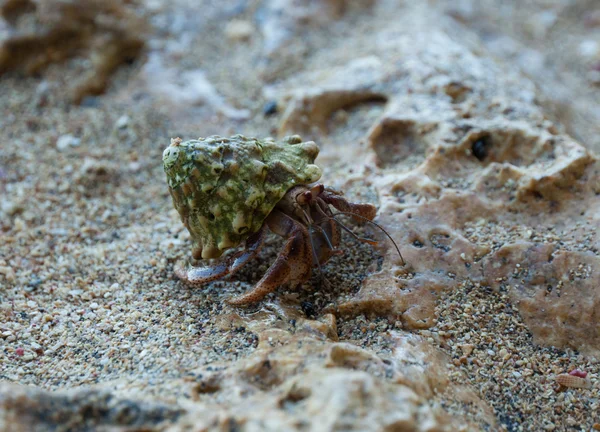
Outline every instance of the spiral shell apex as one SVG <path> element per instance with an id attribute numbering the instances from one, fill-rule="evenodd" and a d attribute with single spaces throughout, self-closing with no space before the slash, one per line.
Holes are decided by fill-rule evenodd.
<path id="1" fill-rule="evenodd" d="M 193 243 L 193 257 L 206 259 L 219 257 L 226 249 L 238 246 L 250 235 L 259 230 L 265 219 L 289 189 L 296 185 L 313 183 L 321 177 L 321 169 L 313 163 L 320 150 L 314 142 L 303 142 L 299 136 L 289 136 L 279 143 L 270 138 L 262 140 L 236 135 L 228 138 L 216 136 L 183 142 L 175 138 L 163 153 L 163 164 L 173 202 L 191 236 Z"/>

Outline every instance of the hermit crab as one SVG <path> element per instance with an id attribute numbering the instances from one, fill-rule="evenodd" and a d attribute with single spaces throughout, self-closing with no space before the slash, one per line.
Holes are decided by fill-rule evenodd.
<path id="1" fill-rule="evenodd" d="M 376 208 L 372 204 L 348 202 L 340 193 L 317 182 L 321 176 L 321 169 L 313 163 L 320 150 L 314 142 L 303 142 L 299 136 L 289 136 L 278 142 L 270 138 L 260 140 L 237 135 L 228 138 L 216 136 L 183 142 L 174 138 L 163 154 L 163 164 L 173 202 L 191 236 L 194 265 L 187 268 L 176 266 L 175 274 L 187 284 L 198 285 L 235 273 L 256 256 L 260 251 L 268 229 L 287 239 L 277 258 L 259 282 L 248 292 L 227 301 L 233 305 L 242 306 L 259 301 L 279 286 L 288 283 L 294 287 L 310 278 L 313 267 L 325 264 L 331 256 L 340 253 L 336 248 L 340 242 L 342 229 L 349 232 L 359 240 L 374 245 L 376 241 L 358 237 L 335 217 L 340 214 L 351 215 L 355 220 L 365 221 L 383 229 L 372 221 L 376 214 Z M 221 257 L 226 250 L 239 247 L 243 244 L 244 248 Z M 215 262 L 199 261 L 220 258 Z"/>

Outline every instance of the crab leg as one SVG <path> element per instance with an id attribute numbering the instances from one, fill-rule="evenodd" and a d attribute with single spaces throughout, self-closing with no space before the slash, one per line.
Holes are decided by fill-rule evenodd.
<path id="1" fill-rule="evenodd" d="M 273 210 L 266 221 L 270 229 L 275 233 L 288 239 L 276 260 L 267 271 L 263 277 L 251 290 L 246 293 L 228 300 L 231 305 L 242 306 L 259 301 L 278 287 L 289 282 L 293 287 L 310 278 L 313 259 L 311 255 L 310 237 L 306 227 L 294 219 L 277 210 Z"/>
<path id="2" fill-rule="evenodd" d="M 175 269 L 176 275 L 183 281 L 191 285 L 200 285 L 234 273 L 239 270 L 259 253 L 262 247 L 266 233 L 266 229 L 264 225 L 259 231 L 251 235 L 246 241 L 246 247 L 241 251 L 235 253 L 214 265 L 192 266 L 186 269 L 179 267 Z"/>
<path id="3" fill-rule="evenodd" d="M 319 196 L 322 200 L 336 208 L 337 210 L 356 214 L 370 220 L 374 219 L 377 211 L 376 207 L 371 204 L 361 203 L 352 203 L 348 201 L 342 196 L 334 192 L 325 189 Z"/>

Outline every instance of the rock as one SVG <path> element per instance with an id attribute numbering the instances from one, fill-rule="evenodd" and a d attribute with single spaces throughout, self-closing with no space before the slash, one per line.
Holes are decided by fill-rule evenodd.
<path id="1" fill-rule="evenodd" d="M 217 423 L 220 427 L 234 423 L 244 424 L 249 428 L 259 428 L 263 430 L 337 430 L 351 424 L 358 430 L 383 430 L 397 428 L 416 430 L 454 430 L 466 425 L 463 421 L 427 403 L 425 398 L 434 392 L 445 393 L 448 383 L 444 370 L 444 360 L 439 364 L 406 366 L 400 352 L 391 365 L 369 352 L 349 344 L 318 342 L 307 336 L 290 337 L 282 332 L 268 332 L 270 342 L 264 339 L 251 357 L 216 371 L 199 370 L 194 374 L 199 377 L 195 387 L 200 404 L 173 430 L 186 430 L 187 426 L 204 427 Z M 217 414 L 210 402 L 229 400 L 234 408 Z M 424 373 L 432 374 L 431 381 L 425 381 L 417 376 Z"/>
<path id="2" fill-rule="evenodd" d="M 80 145 L 81 141 L 81 139 L 74 136 L 70 134 L 65 134 L 67 135 L 62 135 L 57 139 L 56 144 L 57 149 L 61 151 L 67 150 L 69 148 L 76 147 Z"/>
<path id="3" fill-rule="evenodd" d="M 0 265 L 0 275 L 4 275 L 2 276 L 9 282 L 14 282 L 15 278 L 15 273 L 13 269 L 11 267 L 2 265 L 1 267 Z"/>
<path id="4" fill-rule="evenodd" d="M 338 430 L 350 427 L 359 430 L 385 430 L 446 431 L 474 429 L 475 424 L 429 400 L 433 395 L 449 404 L 456 402 L 471 405 L 479 421 L 487 427 L 496 427 L 492 412 L 473 391 L 450 380 L 445 356 L 431 348 L 420 337 L 390 333 L 391 355 L 386 358 L 348 343 L 337 343 L 322 338 L 329 330 L 313 320 L 300 320 L 294 333 L 269 327 L 268 320 L 246 321 L 255 331 L 262 329 L 260 342 L 254 353 L 247 358 L 218 366 L 208 365 L 190 373 L 186 379 L 176 384 L 190 391 L 195 402 L 169 405 L 146 402 L 140 399 L 116 397 L 109 392 L 98 390 L 74 390 L 51 393 L 7 384 L 0 386 L 0 425 L 10 425 L 12 431 L 39 430 L 68 421 L 71 428 L 96 427 L 143 427 L 153 430 L 186 431 L 192 429 L 220 430 L 233 424 L 244 424 L 246 428 L 271 431 L 291 430 Z M 49 406 L 53 407 L 52 420 L 42 416 Z M 92 416 L 86 415 L 85 409 L 99 413 Z M 417 358 L 413 352 L 423 352 Z"/>
<path id="5" fill-rule="evenodd" d="M 544 10 L 536 14 L 531 17 L 526 24 L 527 30 L 531 33 L 533 37 L 540 38 L 544 38 L 554 25 L 558 19 L 558 15 L 556 11 L 552 10 Z"/>
<path id="6" fill-rule="evenodd" d="M 278 72 L 295 65 L 301 64 L 302 59 L 310 48 L 310 30 L 317 28 L 324 28 L 332 22 L 347 15 L 365 13 L 375 2 L 371 0 L 352 2 L 345 0 L 326 0 L 322 1 L 306 0 L 266 0 L 257 14 L 257 19 L 263 38 L 263 76 L 268 79 L 275 78 Z"/>
<path id="7" fill-rule="evenodd" d="M 131 121 L 131 120 L 128 115 L 124 115 L 120 117 L 119 118 L 115 124 L 115 127 L 118 129 L 124 129 L 128 127 Z"/>
<path id="8" fill-rule="evenodd" d="M 85 158 L 79 169 L 73 176 L 74 185 L 77 190 L 85 196 L 89 197 L 98 195 L 102 195 L 110 192 L 114 186 L 118 185 L 120 178 L 120 170 L 115 164 L 109 161 L 90 158 Z"/>
<path id="9" fill-rule="evenodd" d="M 163 100 L 173 105 L 175 112 L 188 111 L 192 106 L 205 104 L 214 110 L 221 113 L 229 118 L 237 120 L 246 120 L 251 113 L 245 109 L 238 109 L 227 103 L 205 76 L 204 72 L 200 70 L 181 71 L 163 64 L 162 60 L 157 56 L 151 56 L 144 68 L 144 74 L 149 90 Z"/>
<path id="10" fill-rule="evenodd" d="M 533 285 L 526 283 L 528 292 L 512 291 L 523 316 L 538 343 L 572 348 L 592 353 L 600 352 L 596 321 L 591 314 L 599 305 L 598 279 L 600 260 L 592 251 L 600 249 L 597 231 L 600 204 L 597 198 L 599 165 L 594 157 L 575 140 L 559 133 L 532 101 L 533 86 L 523 78 L 509 74 L 449 38 L 444 32 L 430 29 L 416 12 L 399 35 L 394 24 L 380 30 L 375 44 L 366 35 L 339 48 L 354 53 L 345 65 L 321 69 L 306 64 L 308 72 L 301 78 L 305 87 L 280 85 L 278 97 L 290 102 L 282 120 L 281 133 L 300 131 L 313 136 L 327 133 L 328 121 L 340 107 L 358 106 L 376 97 L 388 101 L 385 110 L 365 135 L 366 148 L 328 142 L 324 147 L 330 153 L 351 153 L 347 161 L 370 161 L 370 181 L 381 200 L 378 222 L 384 225 L 400 245 L 408 266 L 402 268 L 393 248 L 389 248 L 382 271 L 369 277 L 355 298 L 338 306 L 346 317 L 362 313 L 401 318 L 406 328 L 429 328 L 435 323 L 434 306 L 441 292 L 449 290 L 466 278 L 497 287 L 499 279 L 510 286 L 515 263 L 520 262 L 532 278 L 540 278 L 538 266 L 547 266 L 548 276 Z M 537 230 L 548 229 L 563 235 L 544 244 L 547 256 L 524 252 L 500 266 L 494 244 L 486 244 L 480 235 L 473 241 L 473 224 L 479 220 L 494 227 L 515 224 Z M 566 298 L 546 298 L 540 287 L 563 282 L 577 261 L 587 269 L 579 292 L 571 288 Z M 504 229 L 493 237 L 509 250 L 528 235 Z M 572 222 L 583 214 L 588 215 L 584 243 L 570 235 Z M 549 255 L 574 257 L 567 260 L 549 260 Z M 567 311 L 577 301 L 582 307 Z M 548 307 L 539 307 L 542 299 Z"/>
<path id="11" fill-rule="evenodd" d="M 244 42 L 249 40 L 255 31 L 254 27 L 251 22 L 243 20 L 233 20 L 228 22 L 225 28 L 225 35 L 230 41 L 235 42 Z"/>
<path id="12" fill-rule="evenodd" d="M 579 53 L 583 56 L 587 58 L 596 59 L 600 58 L 600 42 L 593 40 L 585 40 L 579 44 Z"/>
<path id="13" fill-rule="evenodd" d="M 598 355 L 600 351 L 600 332 L 596 323 L 595 315 L 600 307 L 600 274 L 597 270 L 598 258 L 591 253 L 561 250 L 550 244 L 523 242 L 518 242 L 503 247 L 489 257 L 484 259 L 482 271 L 490 285 L 497 289 L 508 289 L 511 299 L 518 309 L 537 343 L 549 346 L 567 347 Z"/>
<path id="14" fill-rule="evenodd" d="M 75 390 L 67 392 L 53 393 L 25 386 L 4 383 L 0 385 L 0 429 L 12 432 L 31 432 L 67 428 L 75 430 L 107 428 L 157 430 L 158 425 L 172 422 L 181 415 L 183 409 L 163 404 L 151 403 L 121 398 L 116 398 L 107 391 L 91 390 Z"/>
<path id="15" fill-rule="evenodd" d="M 78 1 L 42 0 L 9 0 L 0 10 L 0 15 L 8 30 L 0 34 L 0 74 L 9 71 L 18 71 L 30 74 L 36 74 L 52 63 L 61 62 L 70 58 L 83 56 L 88 59 L 91 66 L 86 72 L 83 79 L 71 89 L 74 101 L 79 104 L 87 95 L 95 95 L 103 93 L 112 75 L 120 65 L 138 57 L 144 45 L 145 23 L 133 8 L 113 0 L 101 2 L 90 0 Z"/>

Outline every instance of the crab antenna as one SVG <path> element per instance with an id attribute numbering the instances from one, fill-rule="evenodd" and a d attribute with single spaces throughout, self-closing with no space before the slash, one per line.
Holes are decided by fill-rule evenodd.
<path id="1" fill-rule="evenodd" d="M 317 228 L 321 233 L 324 237 L 328 245 L 328 246 L 331 250 L 335 250 L 335 248 L 332 244 L 327 234 L 323 228 L 317 224 L 314 224 L 311 222 L 312 220 L 305 210 L 303 208 L 302 210 L 305 216 L 309 222 L 308 223 L 309 228 Z"/>
<path id="2" fill-rule="evenodd" d="M 313 257 L 317 265 L 320 277 L 322 278 L 323 276 L 322 269 L 316 253 L 312 236 L 312 224 L 310 218 L 308 220 L 308 228 L 309 240 L 311 245 L 311 249 Z"/>
<path id="3" fill-rule="evenodd" d="M 311 245 L 311 249 L 313 254 L 313 257 L 317 265 L 319 276 L 320 282 L 325 284 L 326 287 L 329 287 L 329 282 L 325 276 L 320 263 L 317 256 L 313 241 L 312 234 L 312 224 L 308 224 L 309 230 L 308 229 L 309 236 L 309 240 Z"/>
<path id="4" fill-rule="evenodd" d="M 316 206 L 317 209 L 324 218 L 328 220 L 332 220 L 336 222 L 339 226 L 359 241 L 369 244 L 373 246 L 377 245 L 378 242 L 367 238 L 360 237 L 355 233 L 347 227 L 340 221 L 334 217 L 326 214 L 320 206 Z"/>
<path id="5" fill-rule="evenodd" d="M 333 251 L 337 250 L 336 249 L 332 244 L 327 234 L 323 228 L 318 225 L 314 224 L 316 225 L 312 225 L 313 227 L 318 229 L 324 237 L 327 243 L 329 248 Z"/>
<path id="6" fill-rule="evenodd" d="M 334 249 L 328 237 L 324 231 L 320 226 L 313 224 L 311 218 L 303 208 L 302 210 L 307 221 L 309 239 L 311 246 L 311 250 L 318 269 L 320 281 L 328 287 L 329 283 L 325 276 L 320 263 L 315 249 L 313 240 L 312 235 L 312 228 L 315 226 L 320 229 L 324 236 L 328 244 L 333 251 Z"/>
<path id="7" fill-rule="evenodd" d="M 328 218 L 334 221 L 343 229 L 350 234 L 357 240 L 368 244 L 374 246 L 375 246 L 379 243 L 376 241 L 371 239 L 365 238 L 359 236 L 347 227 L 340 221 L 334 217 L 333 218 L 332 216 Z"/>
<path id="8" fill-rule="evenodd" d="M 350 212 L 337 211 L 337 213 L 333 213 L 332 216 L 333 217 L 339 214 L 352 216 L 359 218 L 372 225 L 378 228 L 388 237 L 395 247 L 399 256 L 400 256 L 403 265 L 405 265 L 405 262 L 398 247 L 396 243 L 391 236 L 383 227 L 367 218 L 357 214 Z"/>

